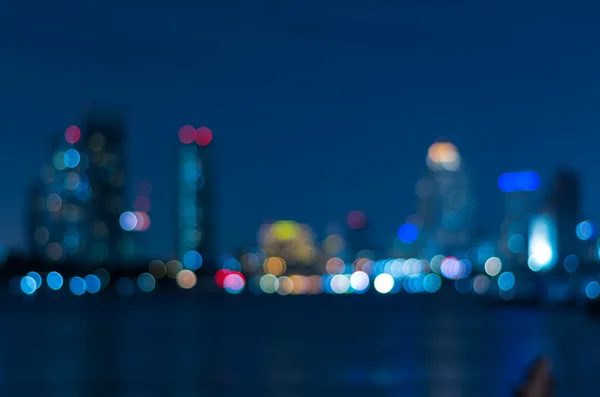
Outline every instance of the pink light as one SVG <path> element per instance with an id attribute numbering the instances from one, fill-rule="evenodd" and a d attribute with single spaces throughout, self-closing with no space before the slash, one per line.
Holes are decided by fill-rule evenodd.
<path id="1" fill-rule="evenodd" d="M 147 213 L 140 211 L 135 211 L 134 214 L 137 220 L 137 225 L 136 223 L 135 231 L 141 231 L 141 232 L 145 231 L 149 228 L 151 223 L 149 215 Z"/>
<path id="2" fill-rule="evenodd" d="M 363 212 L 359 211 L 353 211 L 348 214 L 347 219 L 347 223 L 350 228 L 356 230 L 364 228 L 366 225 L 366 217 Z"/>
<path id="3" fill-rule="evenodd" d="M 81 137 L 81 133 L 79 128 L 74 125 L 70 125 L 65 131 L 65 139 L 68 143 L 73 144 L 74 144 L 79 141 Z"/>
<path id="4" fill-rule="evenodd" d="M 193 126 L 189 125 L 184 125 L 186 126 L 181 127 L 178 134 L 180 142 L 184 144 L 189 144 L 193 142 L 197 138 L 196 133 L 196 131 Z"/>
<path id="5" fill-rule="evenodd" d="M 213 136 L 212 132 L 209 128 L 205 127 L 201 127 L 196 130 L 196 143 L 200 146 L 206 146 L 211 143 Z"/>

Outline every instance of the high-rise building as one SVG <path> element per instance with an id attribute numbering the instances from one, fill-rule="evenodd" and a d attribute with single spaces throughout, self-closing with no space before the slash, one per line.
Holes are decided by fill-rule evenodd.
<path id="1" fill-rule="evenodd" d="M 501 236 L 498 246 L 498 250 L 505 268 L 513 268 L 516 266 L 523 266 L 525 269 L 528 259 L 528 243 L 529 227 L 532 215 L 536 209 L 536 193 L 540 186 L 540 178 L 537 173 L 530 171 L 524 171 L 520 172 L 510 172 L 502 174 L 498 179 L 498 186 L 505 196 L 505 216 L 501 228 Z"/>
<path id="2" fill-rule="evenodd" d="M 120 259 L 119 248 L 122 243 L 122 231 L 119 225 L 125 182 L 123 147 L 124 117 L 120 114 L 103 112 L 95 110 L 85 115 L 82 128 L 73 125 L 57 136 L 53 144 L 53 152 L 51 164 L 43 167 L 41 174 L 43 182 L 43 206 L 40 214 L 34 216 L 39 225 L 35 227 L 34 235 L 36 247 L 33 251 L 43 253 L 43 258 L 52 261 L 76 261 L 82 264 L 97 264 L 105 262 L 116 262 Z"/>
<path id="3" fill-rule="evenodd" d="M 422 258 L 432 258 L 435 254 L 449 255 L 457 255 L 465 252 L 472 237 L 472 226 L 475 204 L 474 198 L 471 191 L 470 181 L 462 163 L 460 155 L 456 147 L 451 142 L 435 142 L 429 149 L 427 155 L 428 174 L 416 183 L 416 193 L 419 198 L 419 214 L 422 224 L 416 244 Z"/>
<path id="4" fill-rule="evenodd" d="M 217 260 L 216 233 L 216 225 L 214 221 L 215 201 L 214 195 L 215 191 L 214 156 L 214 146 L 212 142 L 212 133 L 210 129 L 203 127 L 196 129 L 190 125 L 180 128 L 179 137 L 181 144 L 179 155 L 178 202 L 178 225 L 177 242 L 179 259 L 187 268 L 197 268 L 203 263 L 215 264 Z"/>
<path id="5" fill-rule="evenodd" d="M 88 224 L 89 232 L 89 243 L 87 256 L 94 261 L 98 262 L 107 261 L 119 261 L 126 246 L 127 242 L 124 232 L 120 225 L 119 220 L 125 206 L 125 185 L 126 181 L 124 148 L 125 125 L 125 118 L 123 113 L 118 111 L 98 110 L 92 110 L 85 115 L 83 126 L 83 135 L 84 151 L 89 157 L 88 179 L 91 189 L 91 196 L 89 202 L 90 219 Z"/>
<path id="6" fill-rule="evenodd" d="M 547 202 L 547 210 L 552 216 L 556 225 L 557 249 L 556 257 L 561 264 L 565 257 L 571 254 L 579 255 L 582 246 L 576 235 L 576 229 L 579 222 L 581 221 L 580 216 L 581 209 L 580 204 L 580 187 L 579 178 L 575 172 L 568 170 L 560 170 L 555 176 L 551 186 Z"/>

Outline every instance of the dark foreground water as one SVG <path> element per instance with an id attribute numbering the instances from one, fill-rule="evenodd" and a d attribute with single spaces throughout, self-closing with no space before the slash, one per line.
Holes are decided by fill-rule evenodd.
<path id="1" fill-rule="evenodd" d="M 540 352 L 545 352 L 555 361 L 560 395 L 569 397 L 597 395 L 600 376 L 600 325 L 575 310 L 547 311 L 485 307 L 473 297 L 442 295 L 254 297 L 248 296 L 206 297 L 175 294 L 151 294 L 137 297 L 119 298 L 108 295 L 73 298 L 48 297 L 29 302 L 9 298 L 0 303 L 0 396 L 112 397 L 263 396 L 267 397 L 374 396 L 486 397 L 506 396 L 528 362 Z"/>

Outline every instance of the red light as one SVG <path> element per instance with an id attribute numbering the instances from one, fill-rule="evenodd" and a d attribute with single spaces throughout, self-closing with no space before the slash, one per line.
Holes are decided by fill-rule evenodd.
<path id="1" fill-rule="evenodd" d="M 133 213 L 135 216 L 137 221 L 136 226 L 134 230 L 137 231 L 146 231 L 150 227 L 151 221 L 149 216 L 146 212 L 137 211 Z"/>
<path id="2" fill-rule="evenodd" d="M 73 125 L 68 127 L 65 131 L 65 139 L 68 143 L 73 144 L 74 144 L 79 141 L 81 137 L 81 133 L 79 128 L 77 126 Z"/>
<path id="3" fill-rule="evenodd" d="M 149 198 L 144 196 L 137 196 L 135 200 L 133 206 L 134 210 L 139 211 L 145 212 L 149 212 L 151 208 L 151 202 Z"/>
<path id="4" fill-rule="evenodd" d="M 181 127 L 178 134 L 180 142 L 184 144 L 189 144 L 193 142 L 196 138 L 196 131 L 193 126 L 189 125 L 184 125 L 186 126 Z"/>
<path id="5" fill-rule="evenodd" d="M 196 143 L 200 146 L 207 146 L 212 140 L 213 136 L 212 132 L 209 128 L 205 127 L 200 127 L 195 131 L 196 135 Z"/>
<path id="6" fill-rule="evenodd" d="M 355 230 L 361 229 L 365 227 L 366 225 L 366 217 L 363 212 L 359 211 L 353 211 L 348 214 L 347 219 L 347 223 L 349 227 Z"/>
<path id="7" fill-rule="evenodd" d="M 233 272 L 230 272 L 232 271 L 226 269 L 222 269 L 222 270 L 217 271 L 215 275 L 215 283 L 221 288 L 223 288 L 224 284 L 225 277 Z"/>

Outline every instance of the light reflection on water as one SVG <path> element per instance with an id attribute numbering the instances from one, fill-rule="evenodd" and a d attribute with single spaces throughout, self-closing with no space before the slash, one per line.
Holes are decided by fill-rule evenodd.
<path id="1" fill-rule="evenodd" d="M 454 397 L 505 396 L 518 379 L 520 371 L 540 352 L 547 352 L 556 363 L 557 377 L 563 395 L 576 396 L 593 392 L 597 361 L 600 357 L 600 344 L 596 343 L 599 326 L 576 311 L 548 312 L 529 310 L 484 308 L 468 297 L 427 296 L 253 297 L 201 298 L 197 303 L 170 295 L 152 294 L 128 299 L 102 296 L 1 304 L 2 324 L 0 331 L 0 395 L 130 397 L 219 395 L 224 396 L 254 395 L 267 396 L 411 396 Z"/>

